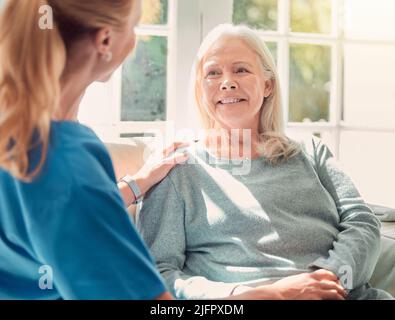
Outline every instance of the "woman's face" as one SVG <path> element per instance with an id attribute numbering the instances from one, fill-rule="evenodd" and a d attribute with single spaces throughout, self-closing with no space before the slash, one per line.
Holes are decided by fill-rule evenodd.
<path id="1" fill-rule="evenodd" d="M 245 128 L 257 131 L 259 127 L 259 123 L 260 111 L 263 104 L 264 98 L 270 94 L 272 89 L 272 81 L 266 81 L 258 55 L 242 40 L 234 37 L 221 37 L 209 50 L 203 59 L 202 76 L 201 84 L 203 103 L 209 114 L 213 115 L 217 124 L 224 128 Z"/>
<path id="2" fill-rule="evenodd" d="M 108 62 L 103 61 L 102 64 L 103 68 L 102 68 L 100 77 L 99 81 L 106 81 L 110 78 L 112 74 L 124 61 L 127 57 L 133 50 L 136 44 L 136 37 L 134 29 L 137 25 L 140 19 L 141 15 L 141 0 L 136 0 L 133 9 L 128 21 L 123 28 L 119 31 L 113 31 L 111 38 L 112 45 L 110 50 L 112 54 L 112 60 Z"/>

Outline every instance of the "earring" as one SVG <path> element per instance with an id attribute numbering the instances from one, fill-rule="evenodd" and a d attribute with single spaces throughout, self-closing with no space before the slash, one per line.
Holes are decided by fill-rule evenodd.
<path id="1" fill-rule="evenodd" d="M 109 62 L 111 61 L 113 56 L 112 53 L 113 52 L 108 52 L 106 53 L 102 56 L 102 57 L 104 61 Z"/>

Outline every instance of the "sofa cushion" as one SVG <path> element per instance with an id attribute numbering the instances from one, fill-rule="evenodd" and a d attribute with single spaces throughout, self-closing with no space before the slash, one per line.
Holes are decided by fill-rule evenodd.
<path id="1" fill-rule="evenodd" d="M 146 145 L 138 140 L 133 140 L 133 142 L 129 144 L 115 144 L 107 143 L 106 146 L 109 152 L 112 159 L 115 172 L 117 180 L 118 180 L 127 174 L 133 175 L 143 166 L 144 162 L 144 153 L 147 147 Z"/>

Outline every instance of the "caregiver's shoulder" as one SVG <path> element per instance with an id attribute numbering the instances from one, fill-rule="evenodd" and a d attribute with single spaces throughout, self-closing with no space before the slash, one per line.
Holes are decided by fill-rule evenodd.
<path id="1" fill-rule="evenodd" d="M 74 180 L 84 184 L 86 183 L 93 184 L 101 183 L 111 178 L 115 178 L 113 172 L 111 158 L 105 146 L 91 129 L 78 123 L 70 122 L 59 122 L 53 124 L 53 131 L 54 147 L 52 151 L 53 155 L 54 165 L 61 171 L 69 176 Z"/>

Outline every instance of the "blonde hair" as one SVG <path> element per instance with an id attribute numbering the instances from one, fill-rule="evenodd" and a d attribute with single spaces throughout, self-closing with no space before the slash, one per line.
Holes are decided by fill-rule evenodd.
<path id="1" fill-rule="evenodd" d="M 202 76 L 202 69 L 205 56 L 212 46 L 221 38 L 226 37 L 241 39 L 257 54 L 261 62 L 266 80 L 271 80 L 273 83 L 273 88 L 271 93 L 264 101 L 261 108 L 259 131 L 260 144 L 259 142 L 258 150 L 266 159 L 270 164 L 277 164 L 284 160 L 296 155 L 300 152 L 300 145 L 286 136 L 284 132 L 283 116 L 281 102 L 279 79 L 271 53 L 264 42 L 254 30 L 246 26 L 242 25 L 235 26 L 230 24 L 221 24 L 213 29 L 202 42 L 192 69 L 191 76 L 192 92 L 194 103 L 198 110 L 203 125 L 205 129 L 210 129 L 214 128 L 215 121 L 205 107 L 202 98 L 202 89 L 201 84 Z"/>
<path id="2" fill-rule="evenodd" d="M 51 117 L 58 107 L 60 94 L 60 80 L 66 64 L 69 47 L 80 37 L 109 25 L 120 29 L 127 21 L 133 8 L 134 0 L 92 0 L 88 1 L 74 0 L 9 0 L 3 8 L 0 17 L 0 167 L 8 171 L 17 178 L 26 181 L 31 181 L 40 171 L 45 161 L 48 147 Z M 50 6 L 53 11 L 54 25 L 52 29 L 40 29 L 39 22 L 42 17 L 39 10 L 45 5 Z M 41 155 L 39 163 L 32 169 L 29 160 L 29 151 L 41 144 Z"/>

